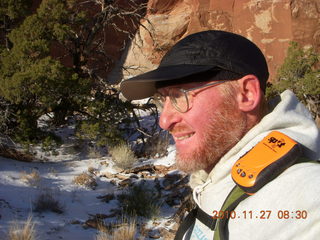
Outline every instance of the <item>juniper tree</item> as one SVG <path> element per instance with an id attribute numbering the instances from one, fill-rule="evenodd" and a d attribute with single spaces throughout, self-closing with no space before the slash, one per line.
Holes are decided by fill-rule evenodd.
<path id="1" fill-rule="evenodd" d="M 20 22 L 24 19 L 29 12 L 31 6 L 32 0 L 1 0 L 0 5 L 0 45 L 2 45 L 2 47 L 7 47 L 5 48 L 10 49 L 12 46 L 7 36 L 14 27 Z"/>
<path id="2" fill-rule="evenodd" d="M 9 106 L 10 120 L 7 124 L 21 140 L 38 139 L 41 135 L 38 124 L 39 117 L 50 112 L 53 116 L 53 121 L 49 122 L 57 125 L 63 123 L 67 116 L 71 116 L 75 113 L 85 115 L 88 124 L 97 124 L 103 128 L 104 135 L 103 139 L 118 136 L 118 129 L 129 115 L 128 111 L 132 108 L 118 100 L 119 91 L 109 91 L 110 86 L 104 79 L 113 63 L 112 56 L 107 53 L 108 44 L 123 33 L 129 38 L 135 33 L 132 29 L 137 29 L 143 16 L 146 5 L 139 0 L 128 0 L 125 5 L 120 2 L 60 0 L 43 0 L 35 13 L 26 17 L 23 22 L 7 35 L 12 44 L 11 48 L 2 48 L 0 58 L 0 98 Z M 115 35 L 107 35 L 105 29 L 111 30 Z M 97 93 L 101 93 L 99 98 L 95 99 Z"/>
<path id="3" fill-rule="evenodd" d="M 312 47 L 306 48 L 301 47 L 297 42 L 291 42 L 288 49 L 286 58 L 283 63 L 278 70 L 276 77 L 275 82 L 269 90 L 271 92 L 281 92 L 286 89 L 290 89 L 296 94 L 298 98 L 306 104 L 310 110 L 315 116 L 319 115 L 320 105 L 320 56 L 318 52 Z"/>
<path id="4" fill-rule="evenodd" d="M 37 13 L 27 17 L 22 24 L 8 35 L 10 41 L 13 45 L 11 49 L 4 49 L 1 54 L 0 81 L 0 95 L 14 106 L 15 110 L 15 122 L 18 128 L 16 132 L 21 140 L 37 138 L 38 130 L 37 120 L 44 114 L 52 112 L 58 117 L 61 113 L 70 112 L 79 108 L 79 104 L 78 99 L 84 95 L 88 95 L 90 88 L 88 79 L 81 78 L 71 69 L 63 66 L 59 60 L 55 59 L 50 56 L 50 49 L 52 45 L 61 35 L 63 30 L 66 32 L 70 31 L 64 24 L 68 14 L 65 4 L 60 1 L 52 1 L 43 1 Z"/>

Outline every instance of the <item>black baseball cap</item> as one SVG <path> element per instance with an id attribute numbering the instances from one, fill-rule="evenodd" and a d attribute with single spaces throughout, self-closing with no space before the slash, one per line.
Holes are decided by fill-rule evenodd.
<path id="1" fill-rule="evenodd" d="M 214 70 L 215 73 L 221 71 L 234 73 L 243 76 L 250 74 L 255 75 L 259 80 L 261 89 L 265 92 L 266 84 L 269 76 L 268 67 L 264 56 L 260 49 L 251 41 L 240 35 L 229 32 L 214 30 L 210 30 L 192 34 L 177 42 L 165 55 L 162 59 L 157 69 L 145 73 L 132 78 L 123 80 L 120 85 L 121 93 L 129 100 L 136 100 L 152 96 L 156 91 L 158 84 L 156 83 L 166 82 L 166 85 L 175 84 L 180 81 L 181 84 L 185 78 L 202 73 Z M 202 78 L 193 77 L 195 82 Z M 224 79 L 213 79 L 216 80 L 226 80 Z M 219 74 L 214 75 L 219 76 Z"/>

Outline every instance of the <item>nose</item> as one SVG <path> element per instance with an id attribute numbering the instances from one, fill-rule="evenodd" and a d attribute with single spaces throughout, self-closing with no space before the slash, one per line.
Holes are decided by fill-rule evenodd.
<path id="1" fill-rule="evenodd" d="M 160 127 L 165 130 L 170 130 L 174 125 L 175 124 L 181 121 L 181 114 L 172 106 L 171 102 L 168 97 L 167 97 L 163 107 L 163 109 L 160 116 L 159 123 Z"/>

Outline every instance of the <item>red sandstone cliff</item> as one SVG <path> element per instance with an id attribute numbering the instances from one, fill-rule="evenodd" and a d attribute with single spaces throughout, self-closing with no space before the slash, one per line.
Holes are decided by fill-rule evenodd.
<path id="1" fill-rule="evenodd" d="M 304 45 L 311 45 L 319 50 L 320 46 L 320 0 L 149 0 L 148 7 L 147 20 L 142 21 L 147 29 L 142 28 L 130 47 L 124 59 L 124 66 L 131 70 L 123 72 L 124 78 L 155 68 L 163 55 L 173 44 L 183 37 L 192 33 L 203 30 L 213 29 L 226 30 L 240 34 L 250 39 L 258 45 L 264 53 L 268 62 L 272 80 L 278 67 L 282 64 L 288 45 L 290 41 L 297 41 Z"/>

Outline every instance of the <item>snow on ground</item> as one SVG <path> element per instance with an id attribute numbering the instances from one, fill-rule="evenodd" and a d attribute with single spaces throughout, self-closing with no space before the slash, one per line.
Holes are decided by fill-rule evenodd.
<path id="1" fill-rule="evenodd" d="M 111 202 L 109 205 L 98 202 L 96 196 L 109 193 L 115 191 L 108 181 L 104 182 L 100 181 L 96 190 L 85 189 L 72 183 L 74 177 L 87 170 L 89 166 L 94 166 L 103 159 L 85 159 L 81 160 L 44 163 L 26 163 L 8 159 L 0 158 L 1 171 L 0 180 L 0 212 L 1 216 L 0 223 L 0 235 L 4 236 L 8 229 L 9 224 L 15 220 L 26 220 L 31 213 L 36 223 L 38 234 L 41 239 L 93 239 L 94 233 L 91 229 L 84 231 L 82 227 L 78 225 L 73 225 L 69 222 L 76 221 L 85 222 L 88 218 L 88 214 L 105 213 L 115 205 Z M 34 204 L 40 194 L 51 193 L 61 204 L 65 210 L 63 214 L 51 213 L 52 212 L 36 213 L 33 212 Z M 33 186 L 23 181 L 23 176 L 27 173 L 31 173 L 36 170 L 40 176 L 39 182 L 34 183 Z"/>
<path id="2" fill-rule="evenodd" d="M 88 171 L 89 167 L 96 172 L 104 172 L 115 173 L 118 171 L 115 167 L 110 157 L 106 156 L 93 158 L 83 155 L 71 151 L 72 145 L 67 141 L 59 150 L 56 156 L 47 156 L 38 149 L 38 156 L 47 159 L 43 162 L 36 162 L 28 163 L 0 157 L 0 239 L 7 239 L 7 235 L 10 224 L 14 221 L 25 221 L 30 215 L 36 224 L 36 228 L 38 239 L 43 240 L 69 239 L 86 240 L 95 239 L 98 232 L 95 228 L 84 228 L 83 225 L 91 216 L 98 214 L 110 214 L 115 209 L 119 208 L 117 199 L 106 202 L 96 198 L 110 194 L 117 194 L 121 189 L 113 182 L 116 180 L 105 177 L 96 177 L 97 185 L 95 189 L 90 189 L 79 186 L 73 183 L 74 178 L 80 174 Z M 34 212 L 35 203 L 41 194 L 49 194 L 59 201 L 63 210 L 62 214 L 51 212 Z M 151 164 L 169 166 L 173 165 L 175 150 L 174 146 L 170 145 L 168 150 L 169 156 L 159 159 L 150 159 L 143 162 L 143 164 Z M 157 225 L 163 225 L 173 214 L 176 210 L 165 204 L 161 209 L 161 213 L 157 221 Z M 139 239 L 149 239 L 148 237 L 142 238 L 140 235 Z M 34 177 L 28 180 L 28 176 Z M 167 223 L 167 227 L 170 227 L 170 223 Z M 151 219 L 149 224 L 153 225 Z"/>

